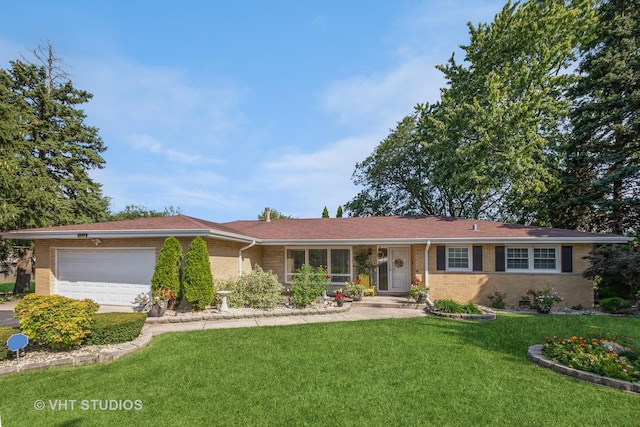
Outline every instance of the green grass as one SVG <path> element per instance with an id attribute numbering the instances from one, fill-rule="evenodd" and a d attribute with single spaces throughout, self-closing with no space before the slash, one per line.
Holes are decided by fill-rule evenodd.
<path id="1" fill-rule="evenodd" d="M 13 291 L 15 282 L 0 282 L 0 293 L 8 292 L 12 292 Z M 35 282 L 31 280 L 30 285 L 30 291 L 28 292 L 34 292 L 35 286 Z"/>
<path id="2" fill-rule="evenodd" d="M 72 368 L 55 368 L 0 377 L 0 389 L 6 394 L 0 401 L 0 416 L 5 426 L 64 425 L 149 425 L 325 426 L 502 425 L 535 426 L 575 425 L 598 426 L 638 425 L 640 418 L 640 397 L 572 379 L 534 365 L 526 359 L 527 347 L 542 342 L 545 335 L 580 335 L 593 330 L 626 334 L 640 340 L 639 319 L 603 316 L 499 315 L 495 321 L 476 323 L 430 317 L 174 333 L 155 337 L 150 346 L 113 363 Z M 141 400 L 143 409 L 139 411 L 80 409 L 81 400 Z M 34 402 L 41 398 L 47 405 L 56 399 L 77 400 L 75 410 L 34 410 Z"/>

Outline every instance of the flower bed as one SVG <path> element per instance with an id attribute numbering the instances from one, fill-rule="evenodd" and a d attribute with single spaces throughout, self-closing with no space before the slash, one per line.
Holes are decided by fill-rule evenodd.
<path id="1" fill-rule="evenodd" d="M 634 341 L 630 337 L 614 336 L 609 336 L 605 334 L 594 334 L 584 337 L 573 336 L 568 338 L 546 337 L 544 347 L 544 353 L 546 357 L 565 366 L 602 375 L 607 377 L 621 379 L 627 381 L 640 381 L 640 355 L 637 351 Z"/>

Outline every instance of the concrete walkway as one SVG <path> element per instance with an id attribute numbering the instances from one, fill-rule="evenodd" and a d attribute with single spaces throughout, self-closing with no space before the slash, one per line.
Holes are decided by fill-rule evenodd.
<path id="1" fill-rule="evenodd" d="M 375 297 L 375 299 L 366 298 L 364 303 L 352 303 L 350 310 L 317 314 L 258 317 L 232 319 L 223 319 L 158 323 L 147 323 L 144 328 L 154 335 L 170 332 L 211 329 L 290 325 L 297 324 L 368 320 L 390 318 L 397 318 L 420 317 L 425 316 L 424 306 L 417 306 L 413 304 L 394 304 L 391 299 L 387 300 L 383 297 Z M 0 304 L 0 326 L 19 326 L 12 313 L 18 301 L 12 301 Z M 115 306 L 101 306 L 99 312 L 131 312 L 131 307 Z M 371 302 L 375 301 L 375 307 Z"/>

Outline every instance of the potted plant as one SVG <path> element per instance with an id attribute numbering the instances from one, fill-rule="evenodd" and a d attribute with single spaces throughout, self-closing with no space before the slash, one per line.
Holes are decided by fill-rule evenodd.
<path id="1" fill-rule="evenodd" d="M 162 290 L 156 290 L 150 298 L 149 293 L 141 293 L 134 299 L 133 303 L 138 305 L 138 310 L 147 313 L 148 317 L 161 317 L 167 309 L 168 301 L 166 298 L 169 294 L 166 292 L 159 292 Z"/>
<path id="2" fill-rule="evenodd" d="M 348 297 L 355 301 L 361 301 L 363 298 L 363 292 L 365 288 L 361 283 L 360 279 L 356 279 L 348 282 L 345 282 L 343 294 Z"/>
<path id="3" fill-rule="evenodd" d="M 429 293 L 429 289 L 424 282 L 414 279 L 408 291 L 407 295 L 408 299 L 412 300 L 418 304 L 425 303 Z"/>
<path id="4" fill-rule="evenodd" d="M 335 296 L 335 300 L 338 307 L 342 307 L 344 303 L 345 298 L 345 294 L 344 294 L 342 289 L 340 289 L 336 291 Z"/>

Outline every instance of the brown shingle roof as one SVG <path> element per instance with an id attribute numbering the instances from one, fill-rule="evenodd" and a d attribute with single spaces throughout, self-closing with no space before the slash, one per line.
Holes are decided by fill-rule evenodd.
<path id="1" fill-rule="evenodd" d="M 373 241 L 385 242 L 400 241 L 486 241 L 540 239 L 544 240 L 597 242 L 610 241 L 622 242 L 627 241 L 627 237 L 582 232 L 578 231 L 509 224 L 480 220 L 430 216 L 400 217 L 396 216 L 382 217 L 293 219 L 281 219 L 269 221 L 237 221 L 225 223 L 217 223 L 181 215 L 108 222 L 22 230 L 2 234 L 6 238 L 19 239 L 58 238 L 71 238 L 77 233 L 98 234 L 105 237 L 113 235 L 125 236 L 142 235 L 202 235 L 245 241 L 257 240 L 261 243 L 283 244 L 299 242 L 312 243 L 342 242 Z"/>

